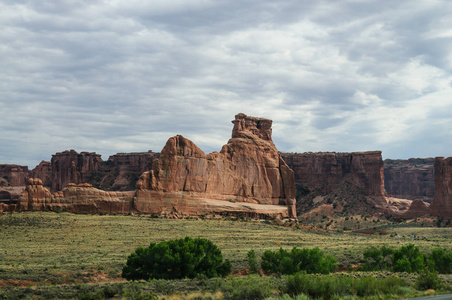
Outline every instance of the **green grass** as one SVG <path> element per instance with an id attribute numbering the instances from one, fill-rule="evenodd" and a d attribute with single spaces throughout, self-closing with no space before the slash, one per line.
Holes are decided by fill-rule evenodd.
<path id="1" fill-rule="evenodd" d="M 295 246 L 299 248 L 308 248 L 319 247 L 326 254 L 333 254 L 338 260 L 339 265 L 346 265 L 359 262 L 362 257 L 362 253 L 368 246 L 386 244 L 391 247 L 398 248 L 402 245 L 413 243 L 426 253 L 437 247 L 445 248 L 447 252 L 452 251 L 452 228 L 396 227 L 388 227 L 384 230 L 408 236 L 412 233 L 428 238 L 415 240 L 410 238 L 398 239 L 392 238 L 388 235 L 367 235 L 332 231 L 322 232 L 314 232 L 301 229 L 272 225 L 262 221 L 202 220 L 186 219 L 172 220 L 143 216 L 97 215 L 43 212 L 27 212 L 4 215 L 0 215 L 0 285 L 25 285 L 39 283 L 68 283 L 101 282 L 119 280 L 122 267 L 128 255 L 138 247 L 146 247 L 151 242 L 180 238 L 187 236 L 207 238 L 220 248 L 225 258 L 230 260 L 235 271 L 247 268 L 247 251 L 254 249 L 258 258 L 267 250 L 275 250 L 281 247 L 289 249 Z"/>

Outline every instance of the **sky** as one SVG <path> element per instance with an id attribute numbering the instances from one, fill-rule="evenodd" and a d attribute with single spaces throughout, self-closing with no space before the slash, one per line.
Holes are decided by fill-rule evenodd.
<path id="1" fill-rule="evenodd" d="M 52 154 L 66 150 L 97 152 L 105 160 L 111 155 L 120 152 L 160 152 L 168 138 L 180 134 L 191 140 L 205 152 L 219 151 L 231 136 L 233 117 L 238 113 L 273 119 L 273 140 L 279 151 L 288 152 L 332 151 L 341 152 L 381 150 L 384 158 L 452 156 L 452 1 L 420 0 L 347 0 L 343 1 L 269 0 L 216 1 L 204 0 L 58 0 L 0 0 L 0 164 L 20 164 L 32 168 L 42 160 L 50 160 Z"/>

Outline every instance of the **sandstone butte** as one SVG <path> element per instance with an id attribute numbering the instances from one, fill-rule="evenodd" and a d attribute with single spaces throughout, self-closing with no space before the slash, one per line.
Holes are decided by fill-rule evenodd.
<path id="1" fill-rule="evenodd" d="M 25 190 L 19 198 L 18 204 L 0 204 L 0 210 L 63 210 L 75 212 L 95 212 L 118 213 L 136 212 L 154 214 L 168 214 L 173 215 L 240 214 L 252 216 L 275 216 L 296 218 L 294 174 L 279 154 L 271 138 L 272 130 L 272 120 L 239 114 L 235 116 L 232 137 L 220 152 L 206 154 L 191 141 L 180 135 L 170 138 L 161 152 L 159 157 L 152 165 L 152 169 L 142 174 L 137 182 L 135 191 L 127 192 L 115 192 L 99 190 L 87 183 L 70 183 L 62 190 L 52 194 L 43 185 L 40 179 L 29 179 Z M 53 183 L 56 191 L 68 177 L 80 181 L 84 180 L 77 171 L 77 164 L 88 165 L 95 164 L 97 169 L 100 162 L 96 156 L 88 155 L 89 161 L 81 159 L 69 150 L 62 154 L 69 156 L 74 156 L 77 160 L 64 159 L 72 165 L 61 166 L 53 161 L 52 168 L 58 168 L 52 173 L 57 174 L 60 168 L 66 172 L 58 177 L 63 181 Z"/>

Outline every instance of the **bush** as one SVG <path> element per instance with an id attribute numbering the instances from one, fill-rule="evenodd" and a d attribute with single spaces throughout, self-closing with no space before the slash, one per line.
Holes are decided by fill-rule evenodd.
<path id="1" fill-rule="evenodd" d="M 424 269 L 424 263 L 425 257 L 421 252 L 420 254 L 419 248 L 414 246 L 412 243 L 406 246 L 402 246 L 399 250 L 394 251 L 392 262 L 393 262 L 393 270 L 396 272 L 406 272 L 410 273 L 414 272 L 418 272 Z"/>
<path id="2" fill-rule="evenodd" d="M 416 283 L 416 289 L 421 290 L 435 289 L 434 290 L 441 288 L 442 284 L 441 280 L 438 276 L 438 272 L 430 270 L 426 269 L 419 273 Z"/>
<path id="3" fill-rule="evenodd" d="M 231 265 L 228 259 L 223 261 L 221 251 L 210 240 L 199 238 L 193 239 L 188 236 L 182 239 L 165 241 L 158 243 L 151 243 L 149 247 L 145 248 L 140 247 L 128 257 L 127 262 L 122 271 L 122 277 L 128 280 L 169 279 L 193 278 L 200 274 L 202 274 L 209 278 L 220 276 L 225 276 L 231 272 Z"/>
<path id="4" fill-rule="evenodd" d="M 433 268 L 437 271 L 442 274 L 451 274 L 452 272 L 452 253 L 447 253 L 447 255 L 443 249 L 434 249 L 428 259 L 428 265 Z"/>
<path id="5" fill-rule="evenodd" d="M 239 300 L 246 299 L 265 299 L 271 297 L 273 293 L 274 288 L 270 282 L 271 278 L 260 277 L 255 275 L 252 275 L 247 278 L 233 278 L 223 283 L 220 289 L 223 293 L 224 299 L 235 299 Z"/>
<path id="6" fill-rule="evenodd" d="M 394 251 L 386 246 L 382 246 L 381 248 L 371 247 L 364 252 L 363 254 L 365 262 L 360 268 L 360 270 L 367 271 L 382 270 L 386 270 L 391 268 L 391 257 Z"/>
<path id="7" fill-rule="evenodd" d="M 292 296 L 303 294 L 308 295 L 315 299 L 330 299 L 339 297 L 350 296 L 368 297 L 369 296 L 384 294 L 388 295 L 393 294 L 400 294 L 401 288 L 408 285 L 405 281 L 399 278 L 392 277 L 381 279 L 377 279 L 373 277 L 356 278 L 352 278 L 345 276 L 320 276 L 305 274 L 301 272 L 294 275 L 288 276 L 286 280 L 286 286 L 284 292 Z"/>
<path id="8" fill-rule="evenodd" d="M 409 273 L 418 272 L 424 269 L 425 265 L 426 257 L 420 252 L 418 247 L 414 246 L 412 243 L 406 246 L 402 246 L 399 250 L 393 250 L 384 246 L 380 248 L 372 247 L 367 249 L 363 254 L 365 263 L 357 270 L 363 271 L 392 270 L 395 272 L 407 272 Z M 439 253 L 435 258 L 437 261 L 442 261 L 442 257 Z M 432 259 L 428 263 L 435 266 L 436 260 Z M 452 263 L 452 255 L 451 257 L 451 265 Z"/>
<path id="9" fill-rule="evenodd" d="M 331 255 L 324 257 L 323 252 L 318 249 L 320 248 L 306 249 L 299 249 L 295 247 L 289 252 L 281 248 L 277 251 L 273 252 L 269 250 L 265 251 L 262 256 L 261 267 L 267 273 L 290 274 L 294 274 L 300 271 L 304 271 L 307 273 L 317 273 L 328 274 L 337 268 L 336 264 L 337 260 Z"/>
<path id="10" fill-rule="evenodd" d="M 254 250 L 250 250 L 247 254 L 248 264 L 250 269 L 250 273 L 257 273 L 258 271 L 258 267 L 257 262 L 256 255 Z"/>

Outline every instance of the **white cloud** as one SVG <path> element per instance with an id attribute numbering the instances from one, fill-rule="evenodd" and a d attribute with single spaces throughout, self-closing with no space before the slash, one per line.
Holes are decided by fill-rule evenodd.
<path id="1" fill-rule="evenodd" d="M 239 112 L 274 119 L 273 134 L 276 145 L 283 151 L 342 151 L 381 150 L 386 157 L 434 156 L 451 156 L 451 120 L 445 112 L 451 109 L 451 49 L 449 24 L 452 6 L 444 1 L 387 2 L 373 1 L 277 1 L 214 2 L 210 1 L 69 1 L 7 1 L 0 3 L 0 66 L 0 107 L 2 114 L 0 121 L 0 163 L 36 164 L 43 159 L 50 159 L 50 154 L 70 148 L 97 152 L 105 156 L 118 152 L 160 150 L 169 136 L 181 134 L 191 139 L 206 152 L 218 151 L 230 136 L 234 115 Z"/>

